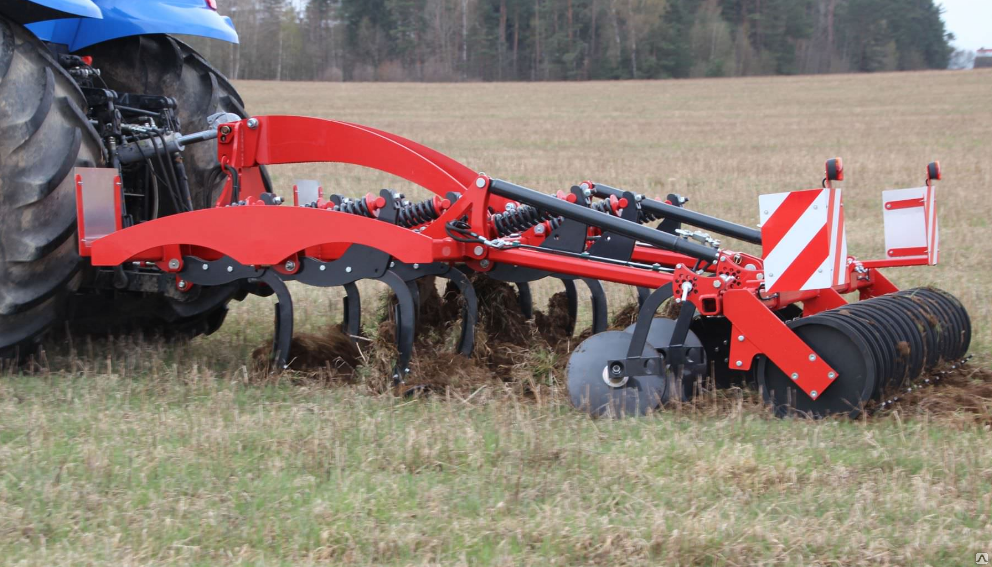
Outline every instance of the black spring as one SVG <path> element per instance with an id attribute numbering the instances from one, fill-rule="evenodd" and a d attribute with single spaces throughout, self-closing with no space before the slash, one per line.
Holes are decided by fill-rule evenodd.
<path id="1" fill-rule="evenodd" d="M 433 221 L 440 217 L 442 211 L 440 210 L 447 208 L 445 201 L 438 197 L 434 197 L 417 203 L 408 203 L 398 211 L 397 218 L 397 223 L 406 228 L 413 228 Z"/>
<path id="2" fill-rule="evenodd" d="M 652 222 L 661 218 L 663 218 L 645 210 L 641 208 L 638 213 L 638 217 L 637 221 L 639 224 L 643 224 Z"/>
<path id="3" fill-rule="evenodd" d="M 342 199 L 341 203 L 334 209 L 351 214 L 373 218 L 376 216 L 369 206 L 368 199 L 364 198 L 355 200 L 349 199 Z"/>
<path id="4" fill-rule="evenodd" d="M 520 205 L 516 209 L 502 213 L 496 214 L 492 216 L 492 225 L 496 231 L 498 236 L 502 237 L 517 233 L 523 232 L 543 222 L 552 221 L 552 229 L 557 228 L 557 224 L 560 224 L 560 219 L 554 215 L 545 211 L 541 211 L 529 205 Z"/>
<path id="5" fill-rule="evenodd" d="M 611 203 L 607 200 L 602 200 L 594 203 L 591 206 L 592 209 L 602 213 L 612 214 Z"/>

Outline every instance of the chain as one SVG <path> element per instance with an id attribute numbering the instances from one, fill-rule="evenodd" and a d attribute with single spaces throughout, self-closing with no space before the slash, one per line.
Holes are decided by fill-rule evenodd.
<path id="1" fill-rule="evenodd" d="M 928 377 L 923 380 L 911 385 L 903 391 L 901 395 L 894 396 L 880 404 L 877 408 L 876 413 L 893 406 L 904 398 L 902 397 L 925 388 L 934 386 L 941 382 L 945 377 L 952 374 L 961 368 L 970 361 L 973 355 L 969 355 L 946 369 L 932 373 Z"/>

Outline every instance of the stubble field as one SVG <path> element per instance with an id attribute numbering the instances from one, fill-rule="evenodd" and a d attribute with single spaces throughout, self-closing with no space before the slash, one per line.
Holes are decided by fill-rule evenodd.
<path id="1" fill-rule="evenodd" d="M 529 369 L 537 396 L 499 381 L 413 400 L 378 392 L 368 371 L 351 382 L 292 374 L 269 378 L 251 368 L 251 350 L 268 340 L 272 299 L 254 298 L 234 305 L 223 329 L 178 346 L 136 339 L 51 341 L 38 365 L 0 376 L 0 564 L 455 564 L 970 565 L 976 552 L 992 550 L 992 399 L 969 399 L 978 412 L 951 412 L 937 395 L 869 420 L 774 420 L 748 393 L 734 392 L 638 420 L 594 421 L 568 408 L 554 359 Z M 588 178 L 652 195 L 683 193 L 694 209 L 750 225 L 756 224 L 758 194 L 818 186 L 825 158 L 842 156 L 846 166 L 845 199 L 850 251 L 864 259 L 882 254 L 880 191 L 922 184 L 925 164 L 939 158 L 946 174 L 939 188 L 942 265 L 886 272 L 902 288 L 932 283 L 957 295 L 973 315 L 975 359 L 959 378 L 989 367 L 992 264 L 985 250 L 992 239 L 992 71 L 816 77 L 572 84 L 311 84 L 250 82 L 237 85 L 254 114 L 302 114 L 359 122 L 408 136 L 488 174 L 550 193 Z M 276 189 L 289 199 L 294 178 L 320 178 L 328 191 L 355 196 L 389 186 L 415 198 L 423 193 L 390 178 L 343 165 L 274 167 Z M 341 292 L 293 287 L 299 330 L 319 333 L 341 319 Z M 630 288 L 608 286 L 612 310 L 635 298 Z M 378 287 L 363 286 L 367 321 L 375 321 Z M 535 303 L 540 308 L 558 288 L 544 283 L 536 288 Z"/>

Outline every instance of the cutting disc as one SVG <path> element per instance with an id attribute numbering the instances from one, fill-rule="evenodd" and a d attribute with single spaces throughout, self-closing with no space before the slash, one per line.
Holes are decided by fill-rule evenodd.
<path id="1" fill-rule="evenodd" d="M 620 385 L 614 386 L 609 383 L 607 365 L 609 361 L 621 361 L 626 358 L 632 335 L 621 331 L 608 331 L 590 337 L 581 343 L 571 355 L 566 370 L 568 391 L 573 405 L 595 416 L 621 417 L 631 415 L 643 415 L 649 411 L 657 409 L 668 400 L 669 379 L 667 373 L 663 376 L 630 376 Z M 642 349 L 642 357 L 658 357 L 658 351 L 649 343 Z"/>
<path id="2" fill-rule="evenodd" d="M 686 334 L 685 344 L 687 348 L 681 381 L 682 401 L 689 401 L 697 392 L 697 380 L 705 384 L 708 371 L 706 355 L 702 342 L 691 330 Z M 676 320 L 666 318 L 656 317 L 652 319 L 647 338 L 647 342 L 666 355 L 666 350 L 669 345 L 676 326 Z M 628 326 L 625 330 L 626 333 L 633 334 L 636 324 Z"/>

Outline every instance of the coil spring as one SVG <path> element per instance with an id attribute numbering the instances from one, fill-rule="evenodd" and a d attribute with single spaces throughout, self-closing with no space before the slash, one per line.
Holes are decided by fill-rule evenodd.
<path id="1" fill-rule="evenodd" d="M 369 199 L 367 197 L 353 200 L 353 199 L 342 198 L 341 203 L 335 209 L 335 210 L 347 213 L 370 218 L 374 218 L 377 216 L 370 206 Z"/>
<path id="2" fill-rule="evenodd" d="M 545 211 L 541 211 L 529 205 L 521 205 L 513 210 L 493 215 L 491 221 L 498 236 L 502 237 L 517 233 L 523 232 L 543 222 L 551 221 L 552 230 L 560 226 L 561 219 L 552 214 Z"/>
<path id="3" fill-rule="evenodd" d="M 609 196 L 611 197 L 592 203 L 591 208 L 596 211 L 614 216 L 619 216 L 621 210 L 627 207 L 628 203 L 626 198 L 618 198 L 614 196 Z"/>
<path id="4" fill-rule="evenodd" d="M 442 212 L 450 206 L 450 201 L 436 197 L 431 198 L 417 203 L 407 203 L 398 211 L 397 218 L 397 223 L 406 228 L 411 228 L 431 222 L 439 218 Z"/>
<path id="5" fill-rule="evenodd" d="M 639 210 L 637 222 L 641 224 L 649 223 L 659 219 L 661 217 L 645 210 L 643 208 Z"/>

